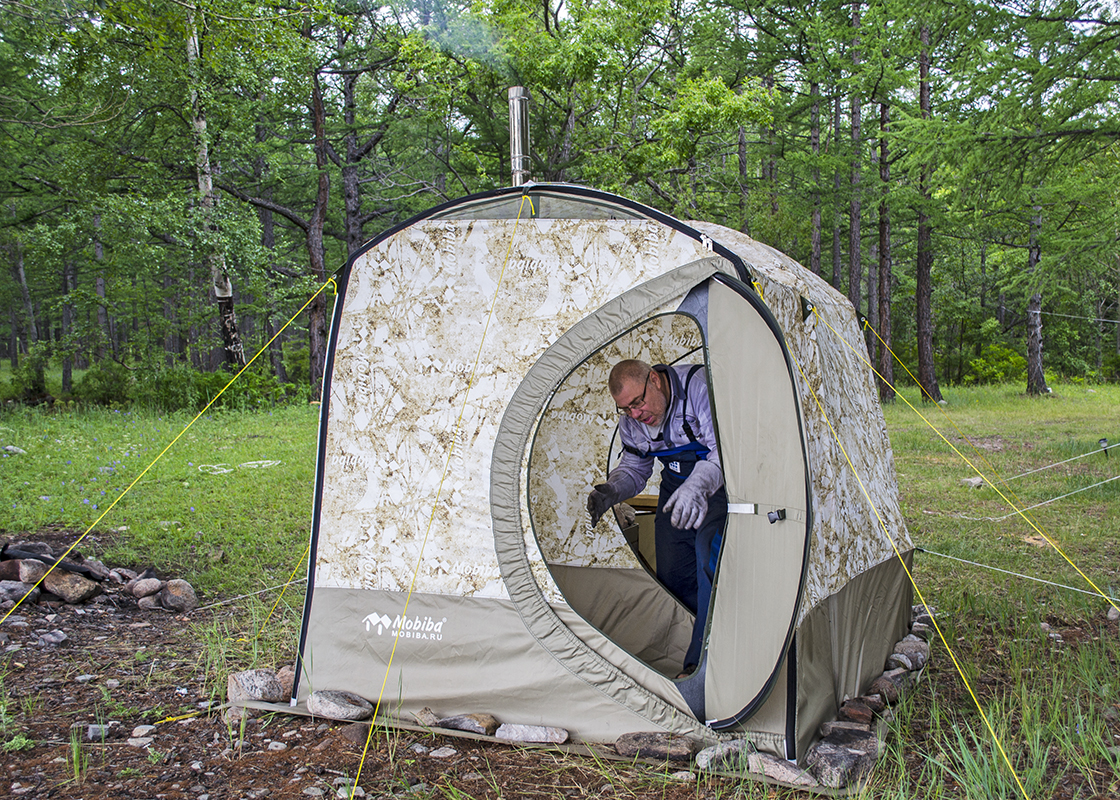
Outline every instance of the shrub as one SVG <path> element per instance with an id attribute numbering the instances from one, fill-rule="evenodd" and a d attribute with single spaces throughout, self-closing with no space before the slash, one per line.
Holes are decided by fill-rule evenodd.
<path id="1" fill-rule="evenodd" d="M 21 359 L 17 368 L 12 372 L 11 381 L 12 386 L 20 400 L 38 402 L 47 399 L 45 372 L 49 362 L 49 350 L 46 344 L 38 343 L 30 346 L 27 354 Z"/>
<path id="2" fill-rule="evenodd" d="M 986 384 L 1024 381 L 1026 377 L 1026 359 L 1010 349 L 998 343 L 992 343 L 984 346 L 980 357 L 969 361 L 969 370 L 962 379 L 964 384 Z"/>
<path id="3" fill-rule="evenodd" d="M 202 410 L 212 399 L 217 398 L 211 408 L 248 410 L 282 401 L 286 398 L 285 388 L 271 374 L 255 369 L 246 370 L 223 393 L 222 390 L 235 374 L 231 372 L 199 373 L 184 364 L 168 368 L 147 371 L 137 382 L 133 397 L 138 403 L 159 410 Z"/>
<path id="4" fill-rule="evenodd" d="M 76 398 L 87 402 L 104 405 L 125 404 L 130 402 L 133 383 L 131 371 L 123 365 L 110 361 L 101 361 L 93 366 L 84 374 L 75 387 L 73 393 Z"/>
<path id="5" fill-rule="evenodd" d="M 292 383 L 298 386 L 308 384 L 310 377 L 310 366 L 309 349 L 306 344 L 295 344 L 291 342 L 285 342 L 283 346 L 283 360 L 288 379 Z"/>

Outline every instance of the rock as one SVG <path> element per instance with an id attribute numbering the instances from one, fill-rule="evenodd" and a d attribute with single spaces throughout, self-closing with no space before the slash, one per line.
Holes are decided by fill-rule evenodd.
<path id="1" fill-rule="evenodd" d="M 3 449 L 6 453 L 14 455 L 26 455 L 26 451 L 16 446 L 12 445 L 5 445 Z"/>
<path id="2" fill-rule="evenodd" d="M 1109 621 L 1115 621 L 1120 620 L 1120 609 L 1111 605 L 1107 613 L 1107 617 Z"/>
<path id="3" fill-rule="evenodd" d="M 18 581 L 0 581 L 0 601 L 5 601 L 18 602 L 26 596 L 26 601 L 33 604 L 39 602 L 41 595 L 41 591 L 38 587 Z"/>
<path id="4" fill-rule="evenodd" d="M 77 573 L 66 572 L 58 568 L 50 571 L 43 580 L 41 585 L 44 590 L 60 597 L 68 604 L 78 604 L 102 592 L 100 584 Z"/>
<path id="5" fill-rule="evenodd" d="M 278 741 L 273 741 L 268 744 L 267 750 L 272 751 L 284 751 L 288 749 L 288 745 L 286 743 Z"/>
<path id="6" fill-rule="evenodd" d="M 499 726 L 498 720 L 490 714 L 466 714 L 441 719 L 437 722 L 437 727 L 470 732 L 492 737 Z"/>
<path id="7" fill-rule="evenodd" d="M 569 734 L 566 730 L 553 727 L 513 724 L 507 724 L 500 725 L 495 734 L 497 738 L 505 740 L 532 743 L 553 743 L 560 744 L 568 741 Z"/>
<path id="8" fill-rule="evenodd" d="M 671 773 L 669 777 L 673 780 L 684 782 L 696 782 L 696 774 L 687 770 Z"/>
<path id="9" fill-rule="evenodd" d="M 753 751 L 753 747 L 747 739 L 737 739 L 721 743 L 701 750 L 696 756 L 695 763 L 698 768 L 708 770 L 724 770 L 734 772 L 742 772 L 749 771 L 747 762 L 749 754 Z"/>
<path id="10" fill-rule="evenodd" d="M 883 712 L 886 707 L 886 705 L 882 697 L 877 694 L 870 694 L 859 697 L 858 700 L 868 706 L 871 710 L 877 714 Z"/>
<path id="11" fill-rule="evenodd" d="M 811 773 L 790 762 L 765 753 L 752 753 L 748 759 L 749 772 L 757 774 L 762 774 L 771 779 L 797 786 L 817 786 L 818 782 Z"/>
<path id="12" fill-rule="evenodd" d="M 322 690 L 312 693 L 307 700 L 307 708 L 310 715 L 342 720 L 362 720 L 370 718 L 373 713 L 373 706 L 363 698 L 356 694 L 350 692 L 334 690 Z"/>
<path id="13" fill-rule="evenodd" d="M 131 738 L 140 738 L 149 736 L 155 732 L 157 726 L 151 725 L 139 725 L 134 728 L 131 733 Z"/>
<path id="14" fill-rule="evenodd" d="M 157 595 L 149 595 L 138 599 L 137 604 L 140 609 L 145 611 L 160 610 L 164 610 L 160 603 Z"/>
<path id="15" fill-rule="evenodd" d="M 275 671 L 268 669 L 254 669 L 232 674 L 227 678 L 227 696 L 229 703 L 236 705 L 241 704 L 247 701 L 280 702 L 286 698 Z"/>
<path id="16" fill-rule="evenodd" d="M 147 597 L 161 591 L 166 586 L 164 582 L 156 578 L 139 578 L 134 582 L 130 582 L 125 588 L 138 598 Z"/>
<path id="17" fill-rule="evenodd" d="M 912 622 L 930 626 L 933 624 L 933 614 L 937 613 L 936 607 L 928 607 L 921 605 L 916 605 L 912 607 Z"/>
<path id="18" fill-rule="evenodd" d="M 928 642 L 932 636 L 933 630 L 930 626 L 922 623 L 914 623 L 911 628 L 911 635 Z"/>
<path id="19" fill-rule="evenodd" d="M 134 571 L 124 568 L 115 568 L 110 570 L 109 576 L 109 580 L 115 584 L 124 585 L 136 579 L 137 575 Z"/>
<path id="20" fill-rule="evenodd" d="M 619 755 L 629 758 L 641 758 L 664 759 L 679 761 L 688 761 L 692 755 L 692 743 L 687 737 L 659 732 L 635 732 L 624 734 L 617 739 L 614 746 Z"/>
<path id="21" fill-rule="evenodd" d="M 54 554 L 50 545 L 45 542 L 21 542 L 13 545 L 14 548 L 25 553 L 30 553 L 53 558 Z"/>
<path id="22" fill-rule="evenodd" d="M 295 668 L 291 665 L 284 665 L 277 673 L 277 679 L 281 686 L 282 694 L 283 698 L 290 698 L 293 691 L 296 673 Z"/>
<path id="23" fill-rule="evenodd" d="M 138 737 L 128 739 L 128 745 L 137 748 L 145 748 L 151 745 L 155 740 L 151 737 Z"/>
<path id="24" fill-rule="evenodd" d="M 828 737 L 833 731 L 842 730 L 853 730 L 866 732 L 870 732 L 871 728 L 870 724 L 847 721 L 832 720 L 822 723 L 819 730 L 821 737 Z"/>
<path id="25" fill-rule="evenodd" d="M 87 727 L 87 733 L 86 735 L 87 741 L 96 742 L 102 742 L 109 737 L 111 729 L 111 725 L 107 724 L 89 724 Z"/>
<path id="26" fill-rule="evenodd" d="M 228 726 L 235 727 L 240 726 L 243 722 L 247 722 L 260 713 L 255 709 L 239 706 L 233 706 L 223 709 L 222 714 L 223 723 Z"/>
<path id="27" fill-rule="evenodd" d="M 895 669 L 884 673 L 872 683 L 869 693 L 878 693 L 887 704 L 891 704 L 897 701 L 907 689 L 909 672 L 904 669 Z"/>
<path id="28" fill-rule="evenodd" d="M 192 611 L 200 605 L 193 587 L 187 581 L 179 579 L 171 579 L 159 594 L 159 599 L 162 606 L 169 610 L 184 613 Z"/>
<path id="29" fill-rule="evenodd" d="M 22 560 L 18 559 L 0 560 L 0 581 L 21 581 L 21 568 Z"/>
<path id="30" fill-rule="evenodd" d="M 874 720 L 874 713 L 871 708 L 864 703 L 857 699 L 852 699 L 843 703 L 838 712 L 837 717 L 839 721 L 853 722 L 868 725 Z"/>
<path id="31" fill-rule="evenodd" d="M 55 628 L 55 630 L 42 634 L 37 642 L 38 646 L 56 646 L 65 642 L 68 638 L 67 634 L 61 630 Z"/>
<path id="32" fill-rule="evenodd" d="M 907 668 L 911 670 L 917 670 L 922 668 L 928 663 L 930 655 L 930 648 L 929 644 L 915 637 L 915 640 L 908 641 L 904 640 L 896 644 L 893 655 L 903 656 L 912 666 Z"/>
<path id="33" fill-rule="evenodd" d="M 86 567 L 89 571 L 90 575 L 94 580 L 102 582 L 110 579 L 110 570 L 101 562 L 95 559 L 87 558 L 82 561 L 82 565 Z"/>
<path id="34" fill-rule="evenodd" d="M 18 564 L 18 576 L 16 579 L 22 582 L 30 584 L 37 584 L 47 573 L 48 565 L 40 561 L 33 559 L 22 559 L 14 563 Z"/>
<path id="35" fill-rule="evenodd" d="M 974 477 L 962 478 L 960 483 L 971 488 L 978 489 L 982 487 L 984 481 L 982 477 L 978 476 L 972 476 Z"/>
<path id="36" fill-rule="evenodd" d="M 909 657 L 904 654 L 893 653 L 887 657 L 886 666 L 891 669 L 903 669 L 910 671 L 917 669 Z"/>
<path id="37" fill-rule="evenodd" d="M 453 748 L 448 746 L 444 746 L 430 751 L 429 756 L 438 759 L 443 759 L 450 758 L 457 755 L 458 751 Z"/>
<path id="38" fill-rule="evenodd" d="M 408 750 L 419 755 L 426 755 L 432 749 L 418 742 L 417 742 L 412 744 L 408 748 Z"/>
<path id="39" fill-rule="evenodd" d="M 418 723 L 427 727 L 439 727 L 439 718 L 430 708 L 426 707 L 414 715 Z"/>
<path id="40" fill-rule="evenodd" d="M 822 785 L 835 789 L 844 788 L 866 776 L 870 771 L 875 761 L 878 750 L 878 741 L 874 734 L 848 730 L 837 730 L 818 741 L 806 756 L 806 763 L 812 773 Z"/>
<path id="41" fill-rule="evenodd" d="M 354 744 L 365 745 L 369 738 L 370 725 L 365 723 L 358 722 L 354 722 L 339 729 L 340 734 L 346 739 Z"/>

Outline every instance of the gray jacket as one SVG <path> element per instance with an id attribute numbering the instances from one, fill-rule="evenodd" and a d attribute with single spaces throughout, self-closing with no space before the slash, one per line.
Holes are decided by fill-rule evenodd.
<path id="1" fill-rule="evenodd" d="M 683 384 L 692 365 L 685 364 L 658 369 L 659 374 L 669 377 L 671 390 L 670 402 L 660 430 L 652 430 L 628 415 L 619 419 L 619 430 L 621 441 L 628 449 L 624 450 L 618 465 L 609 473 L 608 482 L 617 489 L 622 497 L 629 497 L 639 494 L 645 487 L 652 473 L 655 457 L 651 455 L 641 456 L 631 452 L 646 453 L 687 445 L 690 441 L 682 423 L 686 417 L 697 441 L 709 450 L 705 460 L 721 468 L 711 411 L 705 368 L 700 368 L 689 383 L 686 404 L 682 404 Z M 723 483 L 721 478 L 719 484 L 711 488 L 713 492 Z"/>

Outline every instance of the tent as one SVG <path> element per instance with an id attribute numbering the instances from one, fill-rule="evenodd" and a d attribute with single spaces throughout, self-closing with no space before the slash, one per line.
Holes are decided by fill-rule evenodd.
<path id="1" fill-rule="evenodd" d="M 380 714 L 406 721 L 426 706 L 440 716 L 487 711 L 502 721 L 567 728 L 576 741 L 609 741 L 632 731 L 674 732 L 705 743 L 747 735 L 758 749 L 786 758 L 801 758 L 844 699 L 864 692 L 910 624 L 910 588 L 902 562 L 913 550 L 898 507 L 892 457 L 855 312 L 848 300 L 792 260 L 736 231 L 706 223 L 681 221 L 617 196 L 566 184 L 530 184 L 465 198 L 432 209 L 378 237 L 353 256 L 340 277 L 323 396 L 308 585 L 293 706 L 322 689 L 350 691 L 380 703 Z M 705 364 L 730 505 L 710 608 L 703 667 L 686 680 L 676 680 L 693 617 L 653 576 L 649 496 L 632 499 L 633 515 L 609 514 L 592 529 L 585 510 L 586 494 L 617 458 L 616 411 L 605 385 L 610 366 L 627 356 L 664 364 Z"/>

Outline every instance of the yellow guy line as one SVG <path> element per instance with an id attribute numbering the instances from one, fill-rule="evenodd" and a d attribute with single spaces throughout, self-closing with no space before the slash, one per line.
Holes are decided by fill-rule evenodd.
<path id="1" fill-rule="evenodd" d="M 1004 760 L 1011 772 L 1024 798 L 1030 799 L 993 728 L 952 649 L 949 645 L 903 557 L 853 463 L 848 455 L 819 398 L 812 388 L 808 379 L 795 356 L 791 353 L 806 386 L 811 394 L 837 445 L 840 449 L 873 512 L 921 602 L 928 612 L 939 637 L 951 659 Z"/>
<path id="2" fill-rule="evenodd" d="M 990 480 L 911 403 L 900 393 L 896 394 L 970 467 L 987 483 L 991 486 L 1005 503 L 1012 509 L 1014 513 L 1022 517 L 1032 529 L 1045 539 L 1064 560 L 1091 586 L 1094 591 L 1114 608 L 1120 611 L 1120 607 L 1085 574 L 1070 558 L 1059 545 L 1059 544 L 1036 525 L 1032 518 L 1014 502 L 994 483 Z M 861 358 L 883 382 L 888 383 L 860 350 L 852 349 Z M 821 321 L 842 341 L 851 349 L 850 344 L 832 328 L 814 307 L 814 312 Z M 957 428 L 958 433 L 965 439 L 970 439 Z M 918 383 L 923 392 L 929 397 L 928 392 Z M 891 351 L 896 360 L 901 364 L 901 360 Z M 1014 492 L 1008 487 L 1009 492 L 1014 496 Z M 1007 484 L 1001 478 L 999 483 Z M 876 337 L 883 341 L 876 332 Z M 885 348 L 887 343 L 883 342 Z M 906 373 L 910 374 L 908 368 Z"/>
<path id="3" fill-rule="evenodd" d="M 41 583 L 53 570 L 110 512 L 120 501 L 186 433 L 193 425 L 221 396 L 257 359 L 286 328 L 291 325 L 308 306 L 331 284 L 337 285 L 332 276 L 305 303 L 262 347 L 227 383 L 183 429 L 113 501 L 105 510 L 55 562 L 15 605 L 0 619 L 0 623 L 4 622 Z"/>
<path id="4" fill-rule="evenodd" d="M 279 595 L 270 610 L 264 622 L 261 626 L 255 638 L 259 639 L 284 595 L 286 589 L 294 580 L 296 573 L 309 555 L 311 547 L 310 539 L 307 547 L 291 573 L 288 580 L 283 586 Z"/>
<path id="5" fill-rule="evenodd" d="M 522 200 L 495 289 L 467 386 L 463 394 L 463 401 L 455 427 L 455 435 L 459 431 L 482 353 L 488 330 L 496 305 L 525 203 L 529 201 L 531 213 L 536 213 L 529 195 L 523 195 Z M 406 597 L 402 617 L 405 617 L 417 579 L 427 541 L 429 537 L 442 492 L 442 487 L 448 473 L 456 439 L 453 434 L 427 527 L 421 543 L 414 571 Z M 376 720 L 383 698 L 399 638 L 394 639 L 378 698 L 353 786 L 357 788 L 363 766 L 366 759 Z"/>

